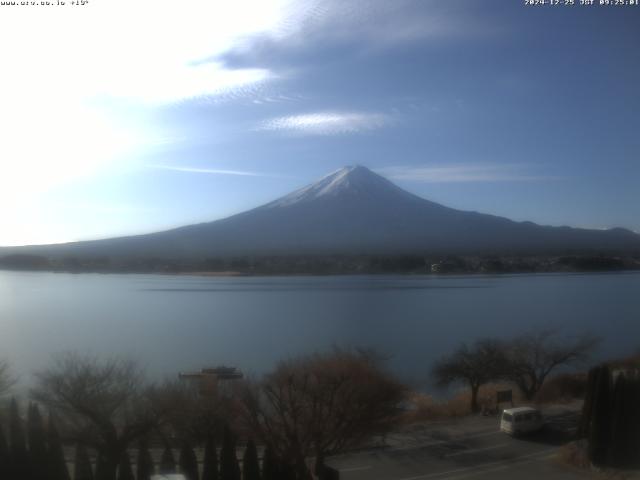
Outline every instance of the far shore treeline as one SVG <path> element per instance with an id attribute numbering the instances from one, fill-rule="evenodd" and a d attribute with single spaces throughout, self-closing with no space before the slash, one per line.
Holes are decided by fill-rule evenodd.
<path id="1" fill-rule="evenodd" d="M 294 274 L 305 275 L 358 274 L 415 274 L 520 273 L 577 272 L 629 271 L 640 270 L 640 255 L 616 255 L 594 252 L 577 254 L 555 255 L 474 255 L 465 256 L 401 254 L 393 255 L 291 255 L 196 258 L 122 257 L 84 257 L 68 256 L 48 257 L 39 255 L 18 253 L 0 256 L 0 269 L 29 271 L 131 273 L 194 273 L 264 275 Z"/>

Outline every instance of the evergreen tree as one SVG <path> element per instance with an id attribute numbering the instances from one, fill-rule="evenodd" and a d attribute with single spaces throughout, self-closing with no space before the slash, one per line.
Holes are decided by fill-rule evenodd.
<path id="1" fill-rule="evenodd" d="M 262 480 L 280 480 L 279 472 L 278 463 L 272 448 L 268 445 L 267 445 L 263 454 L 262 469 Z"/>
<path id="2" fill-rule="evenodd" d="M 607 459 L 609 446 L 611 442 L 611 377 L 608 365 L 603 365 L 599 370 L 596 381 L 596 388 L 594 394 L 591 421 L 589 429 L 588 444 L 588 452 L 590 460 L 597 465 L 605 464 Z"/>
<path id="3" fill-rule="evenodd" d="M 597 379 L 601 368 L 597 366 L 589 369 L 587 380 L 587 384 L 584 401 L 577 434 L 577 438 L 587 438 L 589 434 L 589 430 L 593 413 L 593 402 L 595 395 Z"/>
<path id="4" fill-rule="evenodd" d="M 10 452 L 8 444 L 7 444 L 2 425 L 0 425 L 0 479 L 8 478 L 10 473 Z"/>
<path id="5" fill-rule="evenodd" d="M 296 475 L 296 471 L 293 465 L 289 459 L 282 457 L 281 456 L 278 460 L 280 476 L 279 475 L 279 480 L 297 480 Z"/>
<path id="6" fill-rule="evenodd" d="M 629 445 L 635 448 L 635 452 L 631 455 L 629 466 L 636 469 L 640 468 L 640 454 L 637 453 L 640 446 L 640 374 L 636 373 L 635 377 L 631 383 L 629 389 L 630 391 L 629 402 L 633 407 L 632 411 L 628 420 L 628 427 L 630 434 Z"/>
<path id="7" fill-rule="evenodd" d="M 108 461 L 105 458 L 104 454 L 100 453 L 99 452 L 96 460 L 95 475 L 95 480 L 112 480 L 111 475 L 111 468 Z"/>
<path id="8" fill-rule="evenodd" d="M 218 469 L 218 462 L 216 445 L 213 437 L 209 436 L 205 444 L 205 448 L 203 464 L 202 480 L 219 480 Z"/>
<path id="9" fill-rule="evenodd" d="M 174 456 L 172 451 L 169 445 L 167 444 L 161 456 L 160 465 L 160 474 L 176 473 L 176 464 Z"/>
<path id="10" fill-rule="evenodd" d="M 31 472 L 28 450 L 27 449 L 22 420 L 20 416 L 17 401 L 13 398 L 10 405 L 10 422 L 9 426 L 10 442 L 10 468 L 9 475 L 17 479 L 29 479 Z"/>
<path id="11" fill-rule="evenodd" d="M 240 480 L 241 478 L 240 470 L 237 458 L 236 449 L 236 444 L 234 436 L 229 427 L 225 425 L 223 436 L 223 442 L 220 457 L 220 480 Z"/>
<path id="12" fill-rule="evenodd" d="M 324 460 L 324 456 L 321 454 L 316 457 L 314 467 L 314 473 L 317 477 L 321 477 L 324 473 L 325 467 Z"/>
<path id="13" fill-rule="evenodd" d="M 333 468 L 323 465 L 321 473 L 317 476 L 321 480 L 339 480 L 340 476 L 339 471 Z"/>
<path id="14" fill-rule="evenodd" d="M 77 444 L 76 446 L 74 464 L 74 480 L 93 480 L 93 475 L 90 458 L 85 448 L 81 444 Z"/>
<path id="15" fill-rule="evenodd" d="M 624 374 L 619 374 L 615 382 L 612 397 L 612 407 L 611 430 L 610 436 L 611 440 L 608 451 L 608 464 L 612 465 L 621 466 L 625 465 L 628 452 L 628 442 L 630 436 L 628 430 L 630 409 L 627 401 L 629 393 L 628 385 Z"/>
<path id="16" fill-rule="evenodd" d="M 154 469 L 155 471 L 153 460 L 149 451 L 148 444 L 146 437 L 140 440 L 138 452 L 137 469 L 137 480 L 150 480 L 150 478 L 154 473 Z"/>
<path id="17" fill-rule="evenodd" d="M 247 444 L 244 454 L 243 459 L 243 480 L 260 480 L 261 477 L 260 473 L 260 469 L 258 459 L 257 450 L 254 442 L 250 439 Z"/>
<path id="18" fill-rule="evenodd" d="M 608 459 L 610 465 L 622 468 L 634 468 L 640 464 L 640 378 L 632 373 L 620 373 L 617 378 L 614 386 L 612 404 L 611 441 Z"/>
<path id="19" fill-rule="evenodd" d="M 29 449 L 29 454 L 33 478 L 37 480 L 45 478 L 47 471 L 47 456 L 48 456 L 46 435 L 41 415 L 38 406 L 30 403 L 28 411 L 27 424 L 27 429 Z"/>
<path id="20" fill-rule="evenodd" d="M 186 478 L 188 480 L 199 480 L 198 462 L 195 453 L 192 448 L 188 441 L 184 441 L 180 453 L 179 460 L 179 464 L 181 472 Z"/>
<path id="21" fill-rule="evenodd" d="M 135 480 L 128 452 L 125 450 L 122 455 L 118 468 L 118 473 L 117 480 Z"/>
<path id="22" fill-rule="evenodd" d="M 49 417 L 47 436 L 48 446 L 48 461 L 47 461 L 49 477 L 52 480 L 70 480 L 70 476 L 67 467 L 62 444 L 57 430 L 51 415 Z"/>

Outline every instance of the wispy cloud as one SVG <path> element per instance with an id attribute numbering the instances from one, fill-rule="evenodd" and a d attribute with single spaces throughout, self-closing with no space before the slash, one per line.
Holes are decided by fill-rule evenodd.
<path id="1" fill-rule="evenodd" d="M 3 160 L 3 187 L 0 191 L 0 204 L 15 207 L 17 198 L 31 198 L 52 189 L 93 176 L 133 157 L 155 137 L 154 127 L 148 116 L 155 108 L 197 99 L 200 103 L 212 98 L 222 101 L 251 98 L 256 91 L 280 77 L 275 71 L 261 66 L 231 67 L 216 59 L 250 37 L 276 31 L 296 13 L 291 10 L 293 0 L 214 2 L 207 0 L 158 2 L 154 0 L 91 2 L 82 8 L 60 7 L 44 12 L 26 8 L 4 9 L 0 19 L 0 42 L 7 44 L 21 38 L 16 48 L 0 49 L 0 63 L 3 73 L 0 95 L 0 128 L 3 133 L 0 156 Z M 45 42 L 42 38 L 56 38 L 56 42 Z M 73 48 L 59 48 L 59 45 L 73 45 Z M 117 35 L 113 34 L 113 25 L 117 25 Z"/>
<path id="2" fill-rule="evenodd" d="M 402 44 L 427 38 L 476 35 L 485 31 L 487 27 L 480 21 L 473 22 L 471 16 L 459 13 L 454 17 L 437 2 L 431 1 L 400 0 L 373 2 L 369 0 L 314 0 L 314 9 L 307 9 L 304 27 L 305 35 L 322 32 L 330 40 L 338 40 L 357 39 L 377 46 Z"/>
<path id="3" fill-rule="evenodd" d="M 278 28 L 269 30 L 266 34 L 258 34 L 237 45 L 223 56 L 226 60 L 246 65 L 265 65 L 274 60 L 278 63 L 293 55 L 298 64 L 307 60 L 314 61 L 314 53 L 329 48 L 351 48 L 362 49 L 367 52 L 377 51 L 425 41 L 436 42 L 453 38 L 478 38 L 497 34 L 506 28 L 489 15 L 480 15 L 484 11 L 469 2 L 465 9 L 452 9 L 447 3 L 434 0 L 305 0 L 294 2 L 289 6 L 287 17 L 279 24 Z"/>
<path id="4" fill-rule="evenodd" d="M 218 175 L 246 176 L 253 177 L 279 177 L 278 175 L 260 172 L 237 170 L 220 169 L 183 166 L 160 165 L 159 164 L 146 165 L 151 168 L 165 170 L 190 173 L 196 173 Z"/>
<path id="5" fill-rule="evenodd" d="M 359 133 L 376 129 L 383 127 L 391 123 L 390 117 L 384 114 L 376 113 L 348 112 L 318 112 L 272 118 L 262 122 L 256 129 L 260 130 L 279 131 L 311 135 L 337 135 Z"/>
<path id="6" fill-rule="evenodd" d="M 397 180 L 405 180 L 429 183 L 464 182 L 503 182 L 526 181 L 559 180 L 559 177 L 540 175 L 536 175 L 530 172 L 530 168 L 526 165 L 520 164 L 459 164 L 444 166 L 395 166 L 376 169 L 377 172 L 389 178 Z"/>
<path id="7" fill-rule="evenodd" d="M 188 6 L 174 2 L 112 0 L 108 2 L 96 2 L 83 8 L 81 23 L 76 16 L 58 9 L 53 15 L 56 21 L 41 15 L 29 16 L 28 24 L 45 37 L 54 31 L 62 43 L 82 36 L 83 42 L 74 49 L 59 49 L 38 40 L 39 35 L 24 39 L 19 48 L 0 53 L 0 59 L 9 72 L 20 72 L 2 79 L 12 85 L 13 96 L 19 93 L 28 99 L 35 95 L 44 100 L 49 96 L 76 101 L 98 98 L 120 98 L 151 103 L 167 103 L 204 95 L 219 95 L 268 80 L 271 72 L 260 68 L 231 69 L 215 59 L 223 53 L 254 36 L 276 31 L 295 14 L 291 7 L 291 0 L 219 2 L 191 0 Z M 17 16 L 0 17 L 0 40 L 11 39 L 24 30 L 27 22 L 16 21 Z M 37 90 L 23 79 L 48 78 Z M 115 21 L 118 25 L 118 35 L 107 35 Z M 56 76 L 46 75 L 56 67 Z M 153 21 L 148 20 L 153 10 Z"/>

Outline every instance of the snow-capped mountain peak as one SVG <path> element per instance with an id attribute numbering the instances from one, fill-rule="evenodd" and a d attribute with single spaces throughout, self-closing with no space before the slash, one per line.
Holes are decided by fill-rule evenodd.
<path id="1" fill-rule="evenodd" d="M 320 199 L 344 196 L 358 197 L 371 196 L 379 197 L 388 195 L 413 196 L 366 167 L 359 165 L 354 165 L 341 168 L 323 177 L 314 183 L 293 192 L 267 205 L 270 208 L 288 206 Z"/>
<path id="2" fill-rule="evenodd" d="M 603 231 L 544 226 L 528 222 L 515 222 L 505 218 L 453 209 L 430 201 L 403 190 L 381 176 L 362 166 L 349 166 L 338 170 L 309 185 L 266 205 L 220 220 L 151 234 L 53 246 L 30 247 L 16 252 L 56 256 L 127 258 L 191 258 L 198 259 L 230 256 L 399 254 L 423 255 L 466 254 L 541 254 L 576 252 L 640 252 L 640 236 L 621 229 Z"/>

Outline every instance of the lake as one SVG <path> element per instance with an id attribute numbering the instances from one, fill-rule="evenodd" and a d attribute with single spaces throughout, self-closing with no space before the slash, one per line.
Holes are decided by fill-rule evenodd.
<path id="1" fill-rule="evenodd" d="M 389 367 L 407 379 L 424 386 L 432 361 L 464 342 L 484 336 L 507 337 L 537 327 L 559 328 L 566 334 L 592 332 L 604 336 L 597 358 L 625 355 L 640 348 L 640 273 L 435 276 L 213 277 L 153 275 L 81 274 L 0 271 L 0 358 L 6 358 L 26 384 L 32 371 L 46 367 L 53 353 L 70 350 L 99 355 L 125 355 L 139 360 L 152 377 L 173 376 L 180 371 L 221 364 L 234 365 L 248 373 L 259 374 L 270 370 L 278 360 L 298 354 L 328 349 L 333 345 L 375 347 L 390 356 Z"/>

